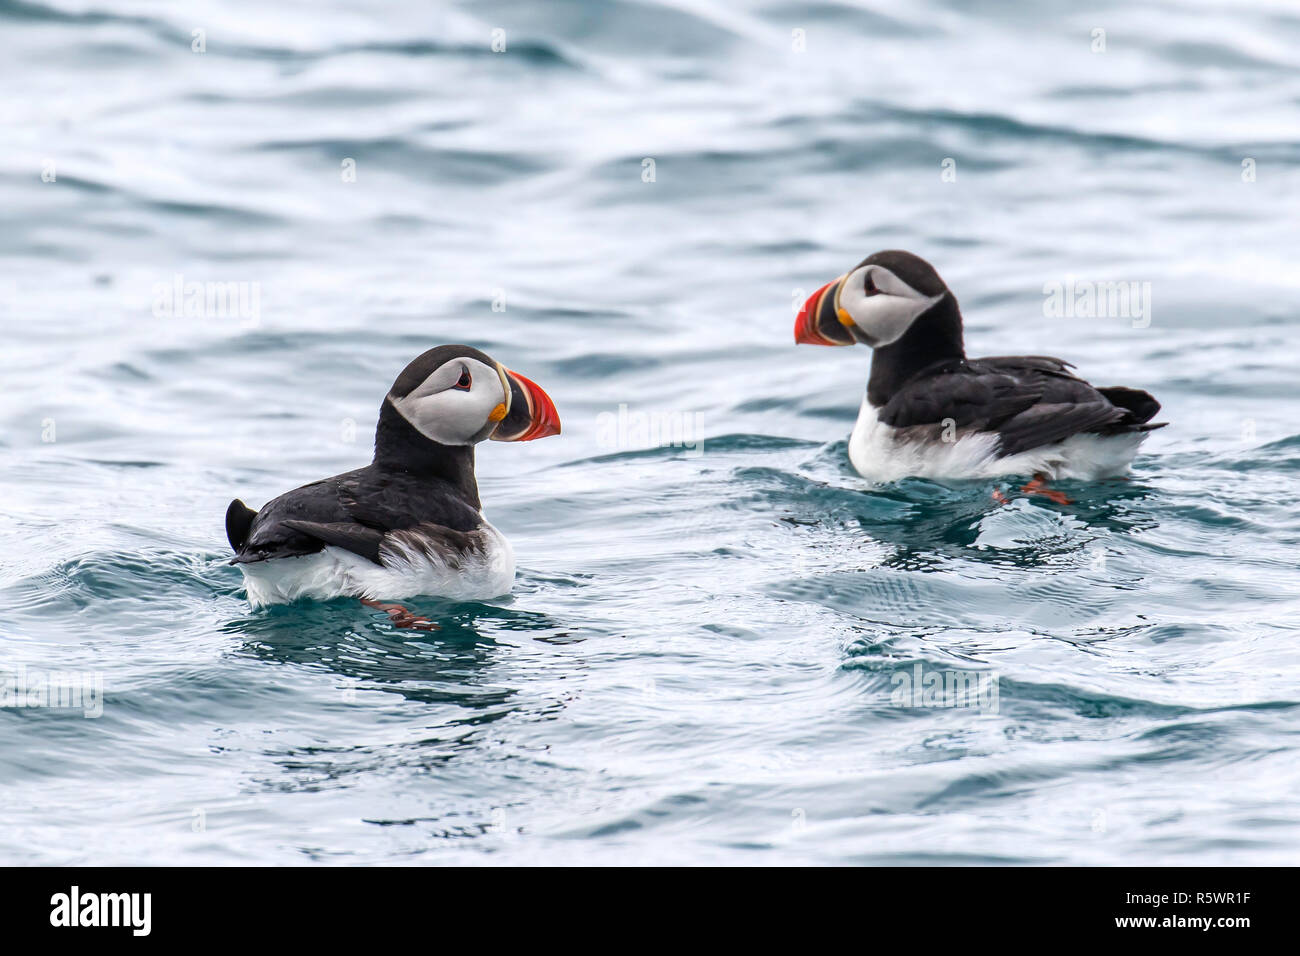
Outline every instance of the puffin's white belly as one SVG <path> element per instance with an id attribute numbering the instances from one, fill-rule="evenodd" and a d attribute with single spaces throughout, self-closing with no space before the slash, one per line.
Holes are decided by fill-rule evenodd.
<path id="1" fill-rule="evenodd" d="M 342 548 L 327 545 L 320 553 L 242 564 L 248 600 L 253 607 L 292 602 L 301 599 L 326 600 L 339 597 L 355 597 L 375 600 L 407 598 L 422 595 L 458 600 L 480 600 L 505 595 L 511 591 L 515 575 L 514 551 L 506 538 L 486 521 L 475 534 L 483 536 L 481 552 L 454 556 L 451 564 L 439 554 L 385 544 L 381 549 L 382 566 Z"/>
<path id="2" fill-rule="evenodd" d="M 1146 432 L 1108 436 L 1077 434 L 1063 441 L 1006 457 L 997 457 L 998 436 L 990 433 L 963 435 L 958 429 L 956 441 L 897 439 L 898 430 L 879 421 L 877 409 L 864 400 L 849 442 L 849 458 L 857 472 L 869 480 L 883 482 L 915 477 L 947 480 L 1042 474 L 1051 479 L 1092 480 L 1126 474 Z"/>

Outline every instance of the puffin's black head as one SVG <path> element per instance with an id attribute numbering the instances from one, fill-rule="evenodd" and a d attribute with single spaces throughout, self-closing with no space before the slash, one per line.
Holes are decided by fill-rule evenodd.
<path id="1" fill-rule="evenodd" d="M 554 403 L 541 388 L 523 376 L 509 370 L 479 350 L 465 345 L 444 345 L 430 349 L 409 363 L 396 379 L 385 400 L 412 428 L 429 440 L 445 446 L 470 446 L 489 438 L 501 441 L 525 441 L 560 434 L 560 423 Z"/>
<path id="2" fill-rule="evenodd" d="M 947 286 L 928 262 L 909 252 L 898 250 L 886 250 L 871 255 L 851 271 L 819 289 L 808 299 L 795 321 L 795 339 L 798 344 L 850 345 L 860 342 L 875 348 L 885 347 L 901 339 L 917 320 L 946 299 L 956 312 L 956 303 Z"/>

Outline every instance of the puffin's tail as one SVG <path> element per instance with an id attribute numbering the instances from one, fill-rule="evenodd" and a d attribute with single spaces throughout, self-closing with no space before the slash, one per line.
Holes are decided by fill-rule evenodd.
<path id="1" fill-rule="evenodd" d="M 1126 422 L 1120 422 L 1131 426 L 1125 430 L 1135 431 L 1148 431 L 1165 426 L 1165 422 L 1148 424 L 1162 406 L 1149 392 L 1137 389 L 1116 386 L 1097 389 L 1112 404 L 1126 410 L 1130 416 Z"/>
<path id="2" fill-rule="evenodd" d="M 227 536 L 232 549 L 237 553 L 241 550 L 247 541 L 250 529 L 257 512 L 249 508 L 240 499 L 235 499 L 230 504 L 226 512 L 225 523 Z"/>

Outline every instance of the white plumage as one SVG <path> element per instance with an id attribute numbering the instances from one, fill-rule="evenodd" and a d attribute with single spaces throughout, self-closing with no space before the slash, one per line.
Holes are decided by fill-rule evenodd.
<path id="1" fill-rule="evenodd" d="M 248 600 L 254 608 L 306 599 L 325 600 L 336 598 L 397 599 L 425 595 L 454 600 L 481 600 L 509 594 L 515 577 L 514 552 L 508 540 L 487 521 L 469 535 L 475 546 L 462 554 L 413 546 L 409 541 L 390 536 L 381 549 L 382 566 L 345 549 L 329 545 L 315 554 L 239 564 L 244 574 Z"/>

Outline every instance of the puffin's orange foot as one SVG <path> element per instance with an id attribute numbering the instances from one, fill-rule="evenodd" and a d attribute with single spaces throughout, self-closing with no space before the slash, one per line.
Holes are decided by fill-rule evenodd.
<path id="1" fill-rule="evenodd" d="M 1005 504 L 1009 503 L 1009 500 L 1001 490 L 995 488 L 992 492 L 992 497 L 993 501 L 999 504 Z"/>
<path id="2" fill-rule="evenodd" d="M 1028 483 L 1022 487 L 1022 491 L 1031 495 L 1040 495 L 1047 498 L 1055 503 L 1064 505 L 1072 503 L 1071 499 L 1062 492 L 1051 489 L 1047 486 L 1047 477 L 1039 473 Z"/>
<path id="3" fill-rule="evenodd" d="M 440 630 L 439 626 L 422 617 L 417 616 L 402 605 L 379 602 L 368 599 L 359 599 L 363 605 L 383 611 L 388 614 L 393 625 L 399 628 L 427 631 Z"/>

